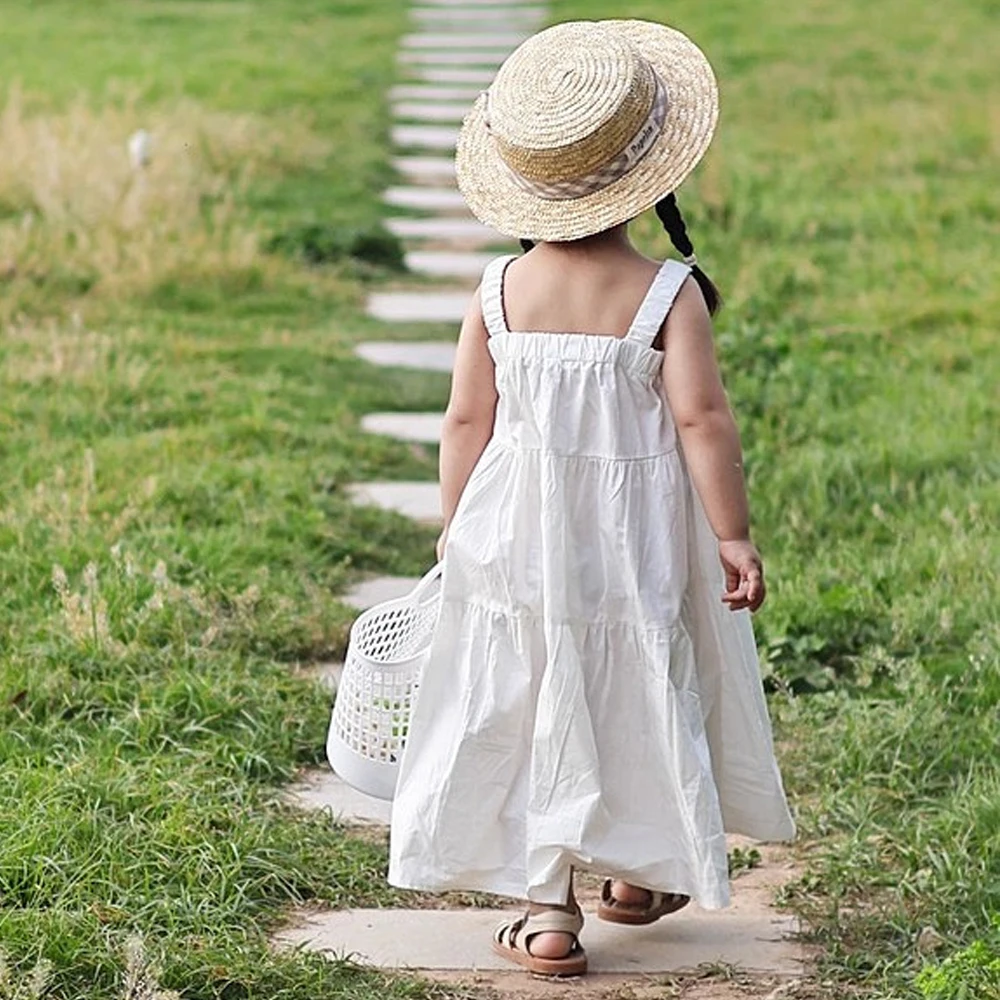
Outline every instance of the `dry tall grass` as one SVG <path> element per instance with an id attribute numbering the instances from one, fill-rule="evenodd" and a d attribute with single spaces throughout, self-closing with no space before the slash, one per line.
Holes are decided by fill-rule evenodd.
<path id="1" fill-rule="evenodd" d="M 53 306 L 80 294 L 111 296 L 140 292 L 174 274 L 222 274 L 259 264 L 257 234 L 241 200 L 254 177 L 321 162 L 328 149 L 304 124 L 291 119 L 278 125 L 256 116 L 212 112 L 192 103 L 142 113 L 132 104 L 95 110 L 81 102 L 59 114 L 29 115 L 15 89 L 0 112 L 0 293 L 0 319 L 8 318 L 28 301 L 36 305 L 48 296 Z M 128 138 L 141 128 L 151 133 L 152 153 L 147 167 L 133 167 L 128 152 Z"/>

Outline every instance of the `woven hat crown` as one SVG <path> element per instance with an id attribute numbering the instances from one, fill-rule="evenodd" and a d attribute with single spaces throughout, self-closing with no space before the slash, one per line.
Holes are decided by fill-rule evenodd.
<path id="1" fill-rule="evenodd" d="M 512 171 L 530 181 L 558 183 L 594 173 L 616 157 L 632 141 L 651 112 L 660 85 L 652 66 L 626 38 L 596 22 L 574 22 L 551 27 L 526 41 L 503 65 L 488 93 L 488 127 L 500 156 Z"/>
<path id="2" fill-rule="evenodd" d="M 504 63 L 488 91 L 480 95 L 465 119 L 457 141 L 455 166 L 458 185 L 473 214 L 487 225 L 511 236 L 553 242 L 577 240 L 635 218 L 679 185 L 703 156 L 712 138 L 718 115 L 718 90 L 712 70 L 703 52 L 680 31 L 654 22 L 626 19 L 570 22 L 553 26 L 524 42 Z"/>

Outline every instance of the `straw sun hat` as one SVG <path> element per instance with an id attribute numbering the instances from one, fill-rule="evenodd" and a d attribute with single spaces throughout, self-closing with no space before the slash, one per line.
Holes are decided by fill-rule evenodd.
<path id="1" fill-rule="evenodd" d="M 525 41 L 503 64 L 488 91 L 481 95 L 463 124 L 455 153 L 458 185 L 475 217 L 507 235 L 543 241 L 569 241 L 597 233 L 637 216 L 675 189 L 697 164 L 710 143 L 718 116 L 717 83 L 702 51 L 682 33 L 662 25 L 639 20 L 573 21 L 550 27 Z"/>

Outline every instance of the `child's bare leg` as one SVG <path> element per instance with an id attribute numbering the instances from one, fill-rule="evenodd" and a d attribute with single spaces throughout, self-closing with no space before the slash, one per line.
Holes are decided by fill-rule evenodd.
<path id="1" fill-rule="evenodd" d="M 528 948 L 530 954 L 538 958 L 553 959 L 559 959 L 568 956 L 573 949 L 575 940 L 572 934 L 560 932 L 542 932 L 532 936 Z M 558 907 L 541 904 L 529 903 L 529 913 L 533 915 L 555 909 L 565 910 L 571 913 L 575 913 L 577 908 L 573 887 L 571 874 L 569 894 L 566 906 Z"/>

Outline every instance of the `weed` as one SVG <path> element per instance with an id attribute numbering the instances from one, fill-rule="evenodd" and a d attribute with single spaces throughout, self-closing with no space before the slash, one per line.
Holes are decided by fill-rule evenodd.
<path id="1" fill-rule="evenodd" d="M 265 248 L 268 252 L 285 254 L 313 265 L 335 262 L 350 258 L 374 266 L 398 271 L 404 269 L 403 251 L 399 240 L 381 225 L 361 230 L 354 230 L 316 223 L 293 228 L 274 235 L 267 241 Z"/>
<path id="2" fill-rule="evenodd" d="M 998 1000 L 1000 996 L 1000 918 L 994 917 L 993 931 L 988 938 L 978 940 L 939 963 L 932 963 L 924 967 L 917 976 L 916 984 L 924 1000 Z"/>
<path id="3" fill-rule="evenodd" d="M 737 847 L 728 852 L 728 869 L 730 877 L 735 877 L 744 872 L 752 870 L 760 866 L 762 859 L 760 852 L 755 848 L 744 849 Z"/>

